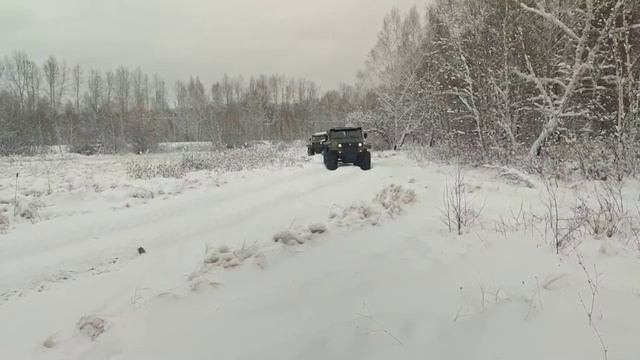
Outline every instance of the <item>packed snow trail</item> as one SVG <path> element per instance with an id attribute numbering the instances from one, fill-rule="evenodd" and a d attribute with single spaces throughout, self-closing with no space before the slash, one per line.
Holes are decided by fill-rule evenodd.
<path id="1" fill-rule="evenodd" d="M 602 359 L 602 349 L 577 298 L 589 299 L 585 276 L 570 254 L 557 257 L 538 231 L 522 231 L 504 237 L 492 228 L 497 216 L 525 203 L 534 210 L 541 208 L 539 190 L 510 184 L 478 170 L 466 176 L 477 202 L 487 201 L 481 225 L 461 237 L 449 234 L 441 221 L 442 193 L 449 167 L 433 165 L 421 168 L 401 154 L 374 160 L 374 169 L 366 173 L 355 167 L 343 167 L 333 173 L 324 169 L 319 158 L 301 168 L 236 173 L 221 187 L 203 186 L 165 200 L 159 198 L 129 209 L 100 211 L 20 226 L 0 238 L 0 293 L 15 291 L 22 293 L 0 303 L 0 354 L 6 359 L 116 359 L 120 360 L 195 359 L 425 359 Z M 640 333 L 640 290 L 638 254 L 613 242 L 605 253 L 601 244 L 592 240 L 580 248 L 587 262 L 607 275 L 600 283 L 597 324 L 608 345 L 610 359 L 630 359 L 636 355 L 634 334 Z M 376 226 L 356 223 L 337 226 L 328 213 L 359 202 L 370 203 L 373 196 L 389 183 L 415 190 L 419 201 L 396 216 L 382 219 Z M 264 261 L 248 261 L 232 269 L 215 268 L 200 275 L 204 288 L 191 277 L 202 267 L 206 248 L 225 246 L 236 249 L 255 244 Z M 272 234 L 318 222 L 327 224 L 328 232 L 301 246 L 289 247 L 273 243 Z M 83 316 L 96 316 L 107 322 L 94 342 L 77 325 Z M 138 257 L 136 247 L 143 246 L 148 253 Z"/>
<path id="2" fill-rule="evenodd" d="M 330 174 L 318 165 L 302 170 L 284 169 L 278 172 L 255 172 L 247 181 L 240 179 L 219 189 L 200 189 L 166 200 L 155 200 L 146 205 L 116 212 L 109 210 L 67 218 L 60 218 L 22 228 L 5 236 L 0 244 L 0 290 L 19 285 L 28 277 L 34 277 L 33 269 L 44 271 L 38 278 L 59 270 L 79 271 L 117 258 L 126 259 L 138 245 L 148 247 L 154 252 L 159 247 L 168 247 L 195 243 L 199 246 L 212 241 L 232 245 L 244 241 L 256 241 L 289 225 L 291 221 L 313 215 L 324 216 L 331 205 L 367 194 L 367 182 L 373 185 L 382 179 L 375 176 L 367 176 L 355 167 L 344 168 L 341 173 Z M 237 232 L 238 225 L 247 231 Z M 358 184 L 365 186 L 359 189 Z"/>

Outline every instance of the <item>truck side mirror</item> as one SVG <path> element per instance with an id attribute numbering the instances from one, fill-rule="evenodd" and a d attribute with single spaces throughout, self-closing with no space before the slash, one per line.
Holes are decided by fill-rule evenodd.
<path id="1" fill-rule="evenodd" d="M 365 139 L 368 137 L 368 133 L 365 132 L 363 135 Z"/>

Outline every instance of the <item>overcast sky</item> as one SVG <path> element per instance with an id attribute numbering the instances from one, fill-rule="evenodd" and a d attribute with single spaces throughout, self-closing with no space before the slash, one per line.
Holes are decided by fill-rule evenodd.
<path id="1" fill-rule="evenodd" d="M 2 51 L 9 52 L 18 49 L 26 50 L 32 57 L 40 62 L 50 54 L 87 68 L 111 69 L 121 64 L 131 67 L 141 66 L 146 73 L 158 73 L 171 82 L 197 75 L 208 84 L 225 74 L 242 75 L 279 73 L 314 80 L 325 89 L 334 88 L 341 82 L 352 82 L 358 69 L 362 66 L 367 53 L 374 43 L 384 15 L 395 5 L 405 10 L 416 3 L 423 11 L 425 0 L 70 0 L 0 0 L 0 41 Z"/>

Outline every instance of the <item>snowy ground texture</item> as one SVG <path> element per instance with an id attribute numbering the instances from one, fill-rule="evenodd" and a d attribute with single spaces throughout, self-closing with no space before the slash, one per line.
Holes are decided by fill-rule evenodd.
<path id="1" fill-rule="evenodd" d="M 556 192 L 559 213 L 557 231 L 564 244 L 556 254 L 546 185 L 538 178 L 507 169 L 488 167 L 465 169 L 462 185 L 467 223 L 460 235 L 448 229 L 444 199 L 452 199 L 457 170 L 452 166 L 416 162 L 403 153 L 376 153 L 369 173 L 354 167 L 342 167 L 335 172 L 325 171 L 320 157 L 306 158 L 303 149 L 278 149 L 284 154 L 266 149 L 260 156 L 229 152 L 244 166 L 223 165 L 226 157 L 197 155 L 205 169 L 198 171 L 179 154 L 83 157 L 60 154 L 34 158 L 0 159 L 0 359 L 110 359 L 117 360 L 204 359 L 637 359 L 640 328 L 640 262 L 637 235 L 638 184 L 627 182 L 617 195 L 596 183 L 561 184 Z M 137 176 L 140 167 L 155 168 L 160 164 L 185 167 L 173 177 Z"/>

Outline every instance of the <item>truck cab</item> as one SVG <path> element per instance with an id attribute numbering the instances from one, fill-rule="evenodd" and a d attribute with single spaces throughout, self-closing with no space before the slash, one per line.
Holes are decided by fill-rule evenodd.
<path id="1" fill-rule="evenodd" d="M 360 167 L 363 170 L 369 170 L 371 167 L 371 152 L 370 154 L 371 145 L 366 143 L 367 133 L 360 127 L 342 127 L 338 128 L 333 128 L 327 131 L 327 139 L 324 143 L 323 153 L 324 163 L 327 169 L 332 170 L 336 170 L 339 164 L 353 164 Z"/>

